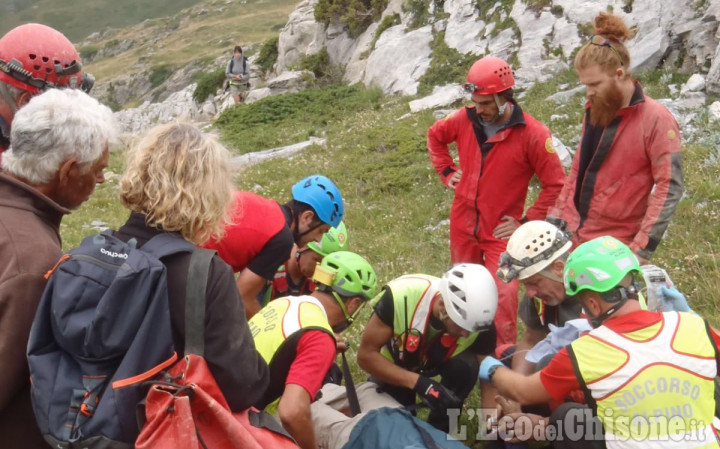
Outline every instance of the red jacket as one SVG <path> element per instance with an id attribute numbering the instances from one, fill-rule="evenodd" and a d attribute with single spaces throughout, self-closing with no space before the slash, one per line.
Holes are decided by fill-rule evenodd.
<path id="1" fill-rule="evenodd" d="M 242 271 L 260 252 L 268 241 L 282 230 L 286 225 L 286 219 L 280 205 L 273 200 L 267 199 L 250 192 L 235 191 L 233 209 L 231 213 L 232 224 L 226 228 L 224 237 L 219 241 L 210 241 L 204 245 L 205 248 L 217 250 L 218 254 L 236 273 Z"/>
<path id="2" fill-rule="evenodd" d="M 467 107 L 456 111 L 445 119 L 437 121 L 428 131 L 427 142 L 432 164 L 445 184 L 458 168 L 448 150 L 448 143 L 457 142 L 459 165 L 463 172 L 461 179 L 455 190 L 455 207 L 460 204 L 475 209 L 475 213 L 468 217 L 467 226 L 473 226 L 475 236 L 480 240 L 493 239 L 492 234 L 496 226 L 501 223 L 500 218 L 505 215 L 511 216 L 518 220 L 522 219 L 530 179 L 536 173 L 543 189 L 534 205 L 528 209 L 523 217 L 529 220 L 544 219 L 548 208 L 554 204 L 557 196 L 562 188 L 565 176 L 561 163 L 552 144 L 552 139 L 548 128 L 528 114 L 515 103 L 513 113 L 507 127 L 485 141 L 481 151 L 476 132 L 485 140 L 481 130 L 470 119 L 476 115 L 475 107 Z"/>
<path id="3" fill-rule="evenodd" d="M 583 145 L 590 145 L 587 130 L 590 104 L 586 104 L 586 116 L 583 124 L 582 139 L 574 157 L 569 176 L 555 206 L 548 214 L 568 221 L 568 229 L 573 232 L 576 244 L 604 235 L 611 235 L 629 245 L 632 250 L 642 257 L 649 258 L 658 245 L 672 217 L 684 190 L 682 171 L 680 134 L 676 121 L 665 107 L 643 94 L 641 86 L 636 83 L 636 89 L 629 106 L 619 110 L 616 117 L 604 131 L 596 150 L 589 161 L 585 161 L 586 168 L 581 186 L 577 185 Z"/>

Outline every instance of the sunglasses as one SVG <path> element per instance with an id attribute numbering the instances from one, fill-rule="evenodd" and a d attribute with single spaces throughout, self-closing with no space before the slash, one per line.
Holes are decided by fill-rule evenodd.
<path id="1" fill-rule="evenodd" d="M 613 47 L 610 40 L 600 35 L 595 35 L 590 39 L 590 43 L 597 46 L 607 47 L 611 49 L 615 54 L 617 56 L 621 66 L 624 66 L 623 60 L 621 56 L 617 50 Z"/>

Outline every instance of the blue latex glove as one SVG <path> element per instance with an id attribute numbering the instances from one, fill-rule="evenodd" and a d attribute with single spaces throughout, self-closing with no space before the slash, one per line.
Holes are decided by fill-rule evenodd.
<path id="1" fill-rule="evenodd" d="M 492 375 L 498 367 L 504 366 L 504 364 L 498 360 L 492 357 L 488 356 L 483 359 L 480 365 L 479 374 L 478 376 L 480 380 L 489 381 Z"/>
<path id="2" fill-rule="evenodd" d="M 661 302 L 663 311 L 690 312 L 691 310 L 688 304 L 685 296 L 674 287 L 670 288 L 663 286 L 659 289 L 662 296 Z"/>

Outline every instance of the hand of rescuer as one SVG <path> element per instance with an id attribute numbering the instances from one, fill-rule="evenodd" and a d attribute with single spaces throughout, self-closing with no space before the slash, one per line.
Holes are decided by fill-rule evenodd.
<path id="1" fill-rule="evenodd" d="M 493 237 L 500 239 L 506 240 L 510 238 L 514 232 L 520 225 L 519 221 L 512 217 L 506 215 L 500 218 L 503 222 L 496 227 L 493 232 Z"/>
<path id="2" fill-rule="evenodd" d="M 434 410 L 443 411 L 452 408 L 460 408 L 462 401 L 454 393 L 442 385 L 424 376 L 420 375 L 414 388 L 414 390 L 429 407 Z"/>
<path id="3" fill-rule="evenodd" d="M 684 295 L 674 287 L 670 288 L 663 286 L 660 288 L 661 298 L 661 311 L 691 312 L 691 310 Z"/>
<path id="4" fill-rule="evenodd" d="M 459 183 L 462 176 L 462 171 L 463 170 L 459 169 L 453 173 L 447 181 L 447 186 L 452 189 L 454 190 L 455 189 L 457 184 Z"/>

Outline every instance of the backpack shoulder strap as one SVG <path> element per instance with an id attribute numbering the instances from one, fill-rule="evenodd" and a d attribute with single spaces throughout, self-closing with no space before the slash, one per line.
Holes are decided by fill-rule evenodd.
<path id="1" fill-rule="evenodd" d="M 142 251 L 150 254 L 159 259 L 174 254 L 182 252 L 186 252 L 190 253 L 195 251 L 196 249 L 195 245 L 185 240 L 177 234 L 169 233 L 162 233 L 155 236 L 145 243 L 141 248 Z"/>
<path id="2" fill-rule="evenodd" d="M 185 310 L 185 354 L 195 354 L 200 356 L 204 356 L 204 335 L 206 294 L 206 290 L 209 274 L 210 264 L 216 252 L 200 248 L 196 248 L 191 256 L 187 280 Z"/>
<path id="3" fill-rule="evenodd" d="M 234 59 L 235 61 L 234 57 L 231 57 L 229 62 L 230 66 L 230 70 L 231 74 L 234 68 Z"/>

